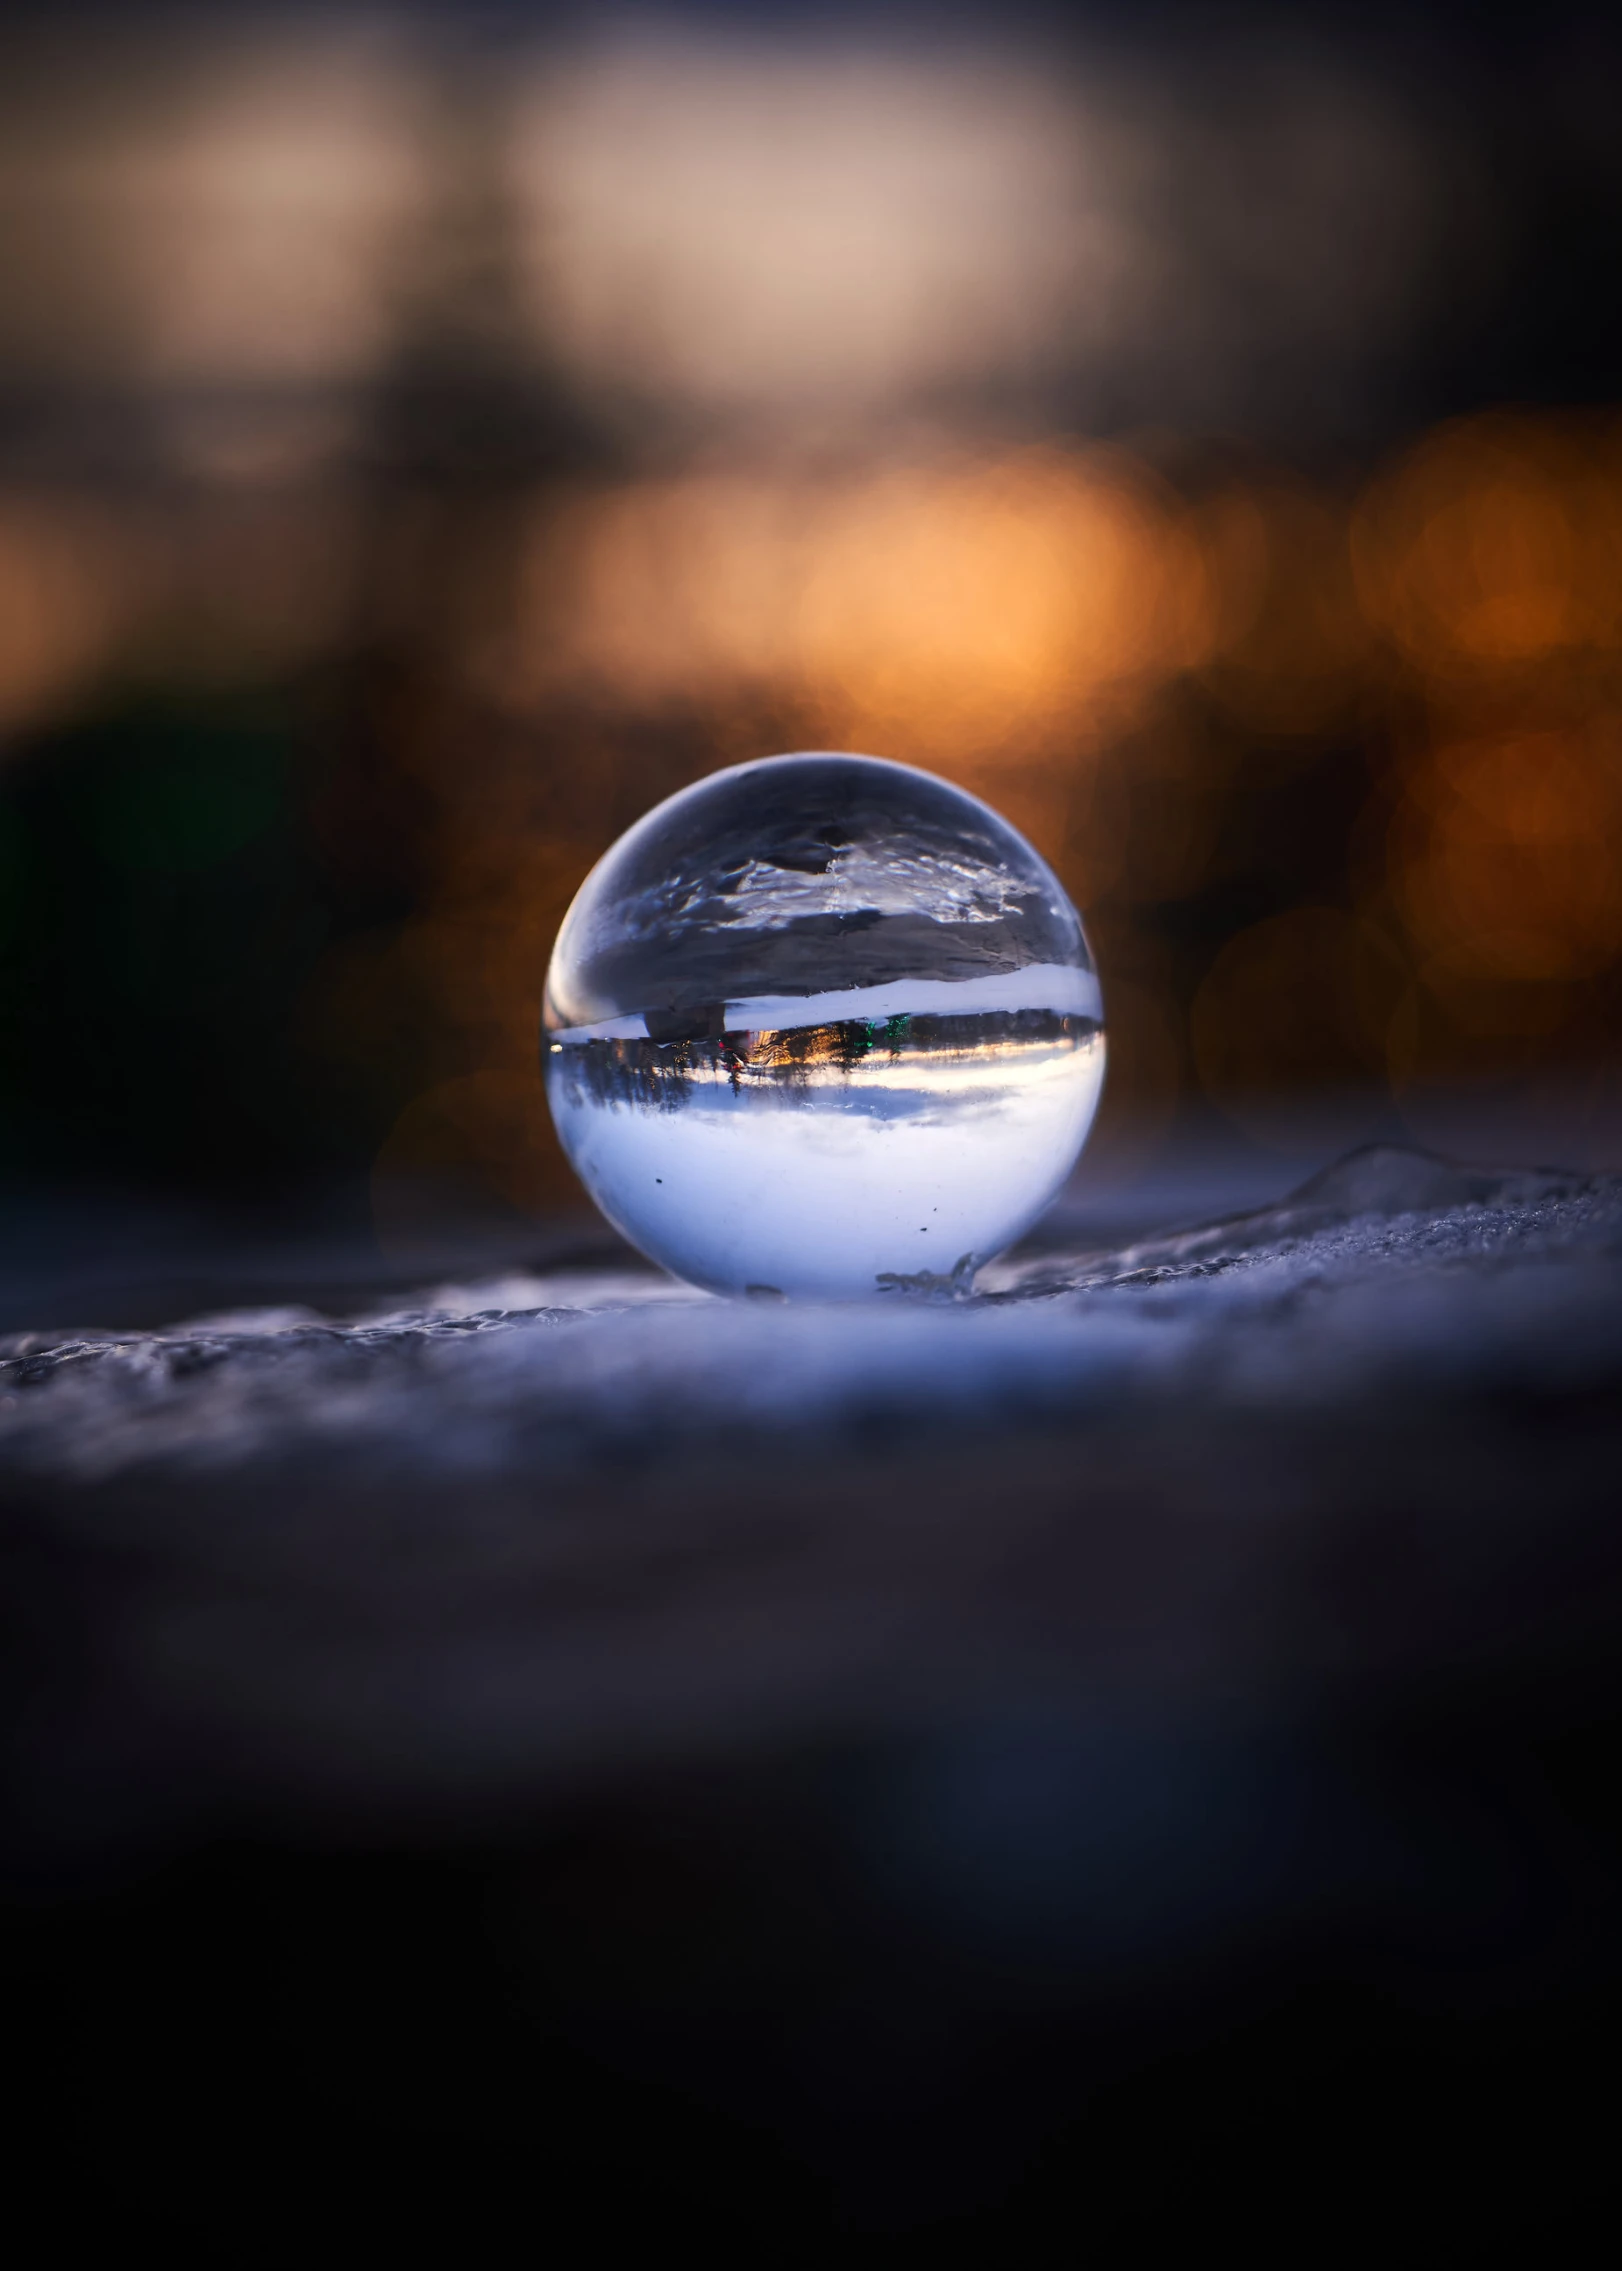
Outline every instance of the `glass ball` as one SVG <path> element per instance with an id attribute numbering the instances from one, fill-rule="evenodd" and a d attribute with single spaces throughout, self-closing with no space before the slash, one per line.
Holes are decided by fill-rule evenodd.
<path id="1" fill-rule="evenodd" d="M 681 1278 L 717 1292 L 842 1298 L 898 1290 L 967 1292 L 975 1269 L 1029 1228 L 1068 1175 L 1094 1120 L 1106 1060 L 1099 986 L 1080 920 L 1058 880 L 1021 836 L 985 804 L 925 772 L 865 756 L 817 752 L 763 759 L 713 774 L 650 810 L 588 875 L 563 921 L 547 975 L 543 1053 L 551 1110 L 568 1157 L 600 1208 L 637 1248 Z"/>

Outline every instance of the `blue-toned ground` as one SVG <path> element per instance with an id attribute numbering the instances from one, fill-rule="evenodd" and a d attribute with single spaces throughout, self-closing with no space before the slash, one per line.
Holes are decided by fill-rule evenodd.
<path id="1" fill-rule="evenodd" d="M 1281 2165 L 1316 2187 L 1313 2257 L 1409 2235 L 1394 2260 L 1483 2261 L 1508 2232 L 1565 2243 L 1594 2211 L 1609 2153 L 1586 2074 L 1609 2051 L 1622 1991 L 1622 1178 L 1468 1169 L 1390 1149 L 1353 1155 L 1278 1205 L 1104 1249 L 1061 1211 L 1022 1255 L 847 1306 L 716 1300 L 603 1256 L 362 1303 L 260 1307 L 144 1331 L 14 1331 L 0 1348 L 12 1969 L 1 1983 L 34 2085 L 34 2152 L 68 2154 L 153 2228 L 256 2212 L 265 2247 L 223 2259 L 281 2262 L 335 2197 L 361 2251 L 427 2229 L 489 2261 L 537 2197 L 628 2246 L 691 2229 L 753 2261 L 893 2265 L 970 2247 L 1021 2264 L 1158 2247 L 1190 2187 L 1212 2228 L 1275 2231 L 1264 2257 L 1293 2260 Z M 1357 2136 L 1355 2186 L 1334 2140 Z"/>
<path id="2" fill-rule="evenodd" d="M 635 1269 L 519 1274 L 434 1290 L 350 1322 L 283 1306 L 138 1333 L 11 1334 L 0 1346 L 0 1474 L 91 1572 L 115 1544 L 164 1572 L 156 1594 L 124 1603 L 142 1686 L 183 1748 L 194 1714 L 240 1796 L 262 1770 L 435 1802 L 692 1744 L 731 1750 L 959 1709 L 1018 1709 L 1098 1681 L 1090 1651 L 1109 1623 L 1099 1580 L 1165 1537 L 1110 1664 L 1146 1645 L 1133 1679 L 1267 1681 L 1295 1656 L 1289 1618 L 1260 1655 L 1244 1591 L 1310 1567 L 1361 1518 L 1382 1524 L 1398 1500 L 1442 1527 L 1425 1557 L 1438 1633 L 1470 1613 L 1471 1587 L 1545 1561 L 1562 1519 L 1583 1519 L 1617 1481 L 1614 1441 L 1588 1417 L 1622 1379 L 1622 1178 L 1473 1170 L 1394 1150 L 1356 1154 L 1275 1207 L 1106 1252 L 1040 1248 L 981 1270 L 973 1296 L 943 1275 L 858 1304 L 724 1302 Z M 1225 1574 L 1189 1635 L 1188 1558 Z M 1393 1614 L 1413 1573 L 1391 1573 Z"/>

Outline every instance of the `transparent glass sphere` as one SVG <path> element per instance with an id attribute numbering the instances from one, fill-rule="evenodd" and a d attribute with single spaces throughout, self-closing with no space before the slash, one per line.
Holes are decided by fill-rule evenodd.
<path id="1" fill-rule="evenodd" d="M 1079 917 L 1052 872 L 1017 833 L 982 802 L 919 770 L 849 753 L 808 753 L 765 759 L 714 774 L 649 811 L 586 878 L 561 927 L 547 977 L 543 1050 L 551 1108 L 569 1159 L 604 1213 L 640 1250 L 682 1278 L 713 1290 L 843 1298 L 899 1288 L 966 1290 L 976 1268 L 1029 1227 L 1069 1173 L 1095 1117 L 1105 1058 L 1099 987 Z"/>

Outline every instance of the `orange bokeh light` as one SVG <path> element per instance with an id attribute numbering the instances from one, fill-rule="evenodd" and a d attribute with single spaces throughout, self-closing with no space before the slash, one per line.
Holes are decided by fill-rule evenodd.
<path id="1" fill-rule="evenodd" d="M 14 726 L 41 712 L 66 693 L 77 692 L 103 663 L 111 641 L 123 627 L 132 602 L 131 547 L 109 515 L 61 499 L 13 498 L 0 501 L 0 724 Z"/>
<path id="2" fill-rule="evenodd" d="M 1483 666 L 1527 664 L 1566 650 L 1614 644 L 1622 630 L 1622 468 L 1605 430 L 1499 413 L 1442 427 L 1372 486 L 1352 522 L 1352 559 L 1360 598 L 1372 622 L 1426 671 L 1446 679 L 1478 672 Z"/>
<path id="3" fill-rule="evenodd" d="M 1610 719 L 1579 729 L 1527 731 L 1440 746 L 1414 770 L 1392 825 L 1389 856 L 1394 898 L 1420 951 L 1455 973 L 1515 981 L 1563 981 L 1593 974 L 1622 951 L 1622 721 Z"/>
<path id="4" fill-rule="evenodd" d="M 1266 737 L 1309 737 L 1337 725 L 1355 706 L 1370 676 L 1370 629 L 1357 603 L 1348 557 L 1345 508 L 1338 500 L 1277 474 L 1259 474 L 1215 492 L 1192 515 L 1213 599 L 1214 635 L 1204 680 L 1221 707 L 1246 729 Z"/>
<path id="5" fill-rule="evenodd" d="M 695 475 L 590 494 L 538 526 L 523 576 L 517 626 L 491 659 L 491 678 L 507 698 L 532 707 L 565 690 L 629 707 L 724 700 L 752 691 L 795 702 L 833 742 L 946 761 L 1017 758 L 1079 734 L 1134 693 L 1201 657 L 1210 644 L 1210 604 L 1202 560 L 1168 496 L 1132 461 L 1111 452 L 1038 451 L 840 479 Z"/>

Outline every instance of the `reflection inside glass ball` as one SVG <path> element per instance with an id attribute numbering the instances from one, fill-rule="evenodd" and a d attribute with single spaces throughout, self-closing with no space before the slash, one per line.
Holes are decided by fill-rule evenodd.
<path id="1" fill-rule="evenodd" d="M 1021 1235 L 1053 1197 L 1087 1138 L 1103 1080 L 1104 1044 L 1099 987 L 1079 918 L 1056 878 L 1025 841 L 985 805 L 930 774 L 867 757 L 816 752 L 761 760 L 714 774 L 655 808 L 625 834 L 587 878 L 564 920 L 547 977 L 544 1052 L 551 1109 L 569 1158 L 603 1212 L 642 1251 L 682 1278 L 716 1291 L 842 1297 L 896 1290 L 967 1291 L 976 1267 Z"/>

